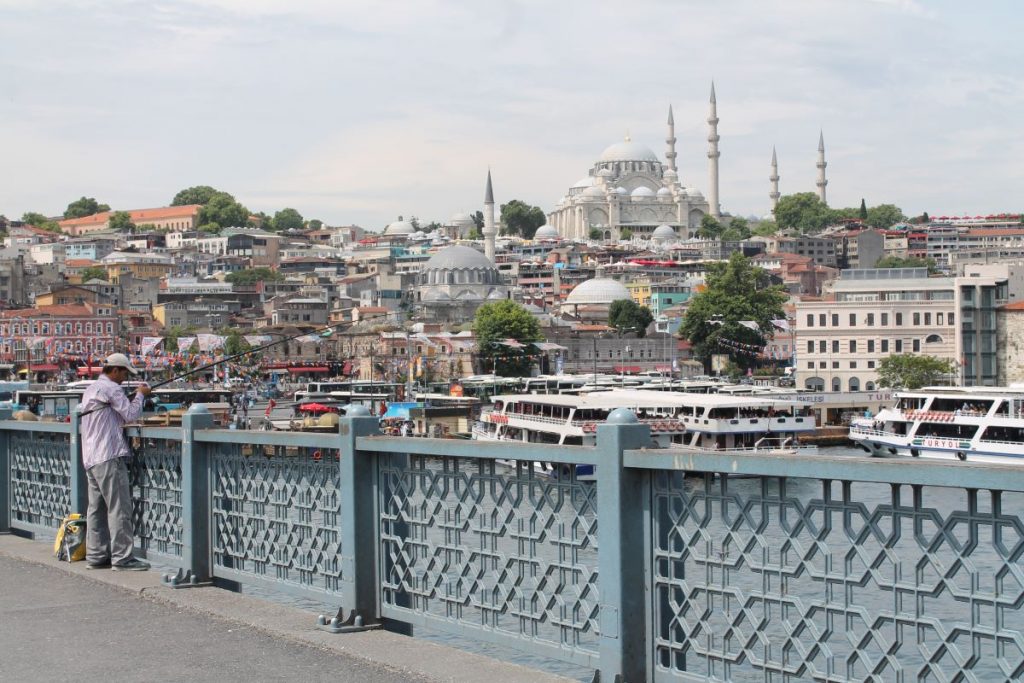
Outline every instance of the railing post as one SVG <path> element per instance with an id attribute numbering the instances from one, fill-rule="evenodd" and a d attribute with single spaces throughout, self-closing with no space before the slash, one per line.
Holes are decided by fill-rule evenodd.
<path id="1" fill-rule="evenodd" d="M 11 460 L 9 450 L 9 431 L 0 429 L 0 533 L 10 531 L 11 475 Z M 0 409 L 0 420 L 11 420 L 12 412 L 9 408 Z"/>
<path id="2" fill-rule="evenodd" d="M 207 445 L 195 442 L 195 431 L 213 427 L 213 417 L 204 405 L 194 404 L 182 417 L 181 465 L 182 515 L 182 567 L 177 576 L 168 577 L 166 583 L 175 586 L 194 584 L 210 579 L 212 550 L 211 533 L 210 466 Z"/>
<path id="3" fill-rule="evenodd" d="M 606 422 L 597 426 L 598 557 L 600 606 L 599 669 L 601 683 L 620 681 L 634 683 L 646 681 L 648 629 L 646 619 L 650 589 L 645 568 L 646 546 L 644 516 L 649 513 L 650 499 L 645 493 L 645 477 L 642 471 L 624 468 L 623 451 L 647 446 L 650 441 L 649 426 L 640 423 L 632 412 L 621 408 L 612 411 Z"/>
<path id="4" fill-rule="evenodd" d="M 69 468 L 70 475 L 69 482 L 70 487 L 69 496 L 69 513 L 78 513 L 85 516 L 88 508 L 88 484 L 82 456 L 81 431 L 81 417 L 78 407 L 71 411 L 70 419 L 69 454 L 70 459 Z"/>
<path id="5" fill-rule="evenodd" d="M 379 422 L 364 406 L 350 406 L 340 422 L 339 430 L 340 504 L 341 530 L 342 596 L 349 613 L 343 621 L 348 625 L 375 622 L 380 620 L 379 581 L 376 568 L 378 520 L 376 512 L 376 461 L 373 456 L 358 451 L 356 441 L 359 437 L 378 434 Z"/>

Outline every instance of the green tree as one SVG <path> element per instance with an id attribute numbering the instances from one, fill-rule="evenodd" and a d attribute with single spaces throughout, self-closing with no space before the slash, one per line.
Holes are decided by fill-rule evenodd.
<path id="1" fill-rule="evenodd" d="M 866 220 L 868 217 L 868 211 L 865 200 L 866 199 L 862 198 L 859 211 L 859 218 L 862 220 Z"/>
<path id="2" fill-rule="evenodd" d="M 777 233 L 779 228 L 778 224 L 774 221 L 770 220 L 762 220 L 752 230 L 752 235 L 765 236 L 771 236 Z"/>
<path id="3" fill-rule="evenodd" d="M 89 267 L 82 269 L 79 274 L 83 283 L 96 279 L 107 281 L 108 276 L 107 269 L 100 266 L 89 266 Z"/>
<path id="4" fill-rule="evenodd" d="M 111 214 L 108 221 L 109 228 L 114 231 L 123 232 L 131 232 L 135 230 L 135 225 L 132 221 L 129 213 L 125 211 L 116 211 Z"/>
<path id="5" fill-rule="evenodd" d="M 164 349 L 169 353 L 176 353 L 178 349 L 178 339 L 183 336 L 187 336 L 192 332 L 194 328 L 189 328 L 178 326 L 172 326 L 164 330 Z"/>
<path id="6" fill-rule="evenodd" d="M 471 214 L 471 217 L 475 225 L 478 230 L 482 230 L 485 224 L 484 216 L 482 211 L 478 210 Z"/>
<path id="7" fill-rule="evenodd" d="M 304 226 L 304 219 L 298 211 L 292 208 L 286 208 L 276 212 L 272 220 L 271 224 L 274 231 L 301 230 Z"/>
<path id="8" fill-rule="evenodd" d="M 774 213 L 777 224 L 783 229 L 794 229 L 802 233 L 816 233 L 821 231 L 830 224 L 834 214 L 813 192 L 804 192 L 780 197 Z"/>
<path id="9" fill-rule="evenodd" d="M 187 188 L 180 191 L 172 198 L 171 206 L 194 205 L 205 205 L 216 195 L 224 193 L 212 187 L 204 185 L 200 185 Z"/>
<path id="10" fill-rule="evenodd" d="M 631 299 L 614 300 L 609 307 L 609 325 L 617 330 L 621 334 L 628 331 L 634 332 L 639 339 L 645 337 L 647 328 L 655 319 L 648 308 L 640 305 Z"/>
<path id="11" fill-rule="evenodd" d="M 111 210 L 108 205 L 98 203 L 95 198 L 89 198 L 82 196 L 81 198 L 70 203 L 64 213 L 64 218 L 69 219 L 78 218 L 93 215 L 97 213 Z"/>
<path id="12" fill-rule="evenodd" d="M 882 204 L 868 209 L 866 219 L 869 226 L 876 228 L 885 229 L 905 220 L 906 217 L 900 208 L 892 204 Z"/>
<path id="13" fill-rule="evenodd" d="M 592 240 L 597 241 L 602 239 L 603 235 L 602 230 L 595 228 L 591 228 L 589 232 L 589 239 Z"/>
<path id="14" fill-rule="evenodd" d="M 709 214 L 707 214 L 702 217 L 700 226 L 697 231 L 697 236 L 703 239 L 718 239 L 723 231 L 721 223 Z"/>
<path id="15" fill-rule="evenodd" d="M 926 211 L 922 213 L 921 219 L 921 223 L 929 223 L 931 219 L 930 219 L 929 215 Z M 1022 218 L 1022 222 L 1024 222 L 1024 214 L 1020 217 Z"/>
<path id="16" fill-rule="evenodd" d="M 307 225 L 310 230 L 320 230 L 323 226 L 323 222 L 318 219 L 312 219 L 308 221 Z"/>
<path id="17" fill-rule="evenodd" d="M 199 225 L 205 225 L 215 223 L 220 226 L 227 227 L 236 227 L 247 226 L 249 219 L 249 211 L 231 195 L 226 193 L 217 193 L 211 197 L 207 203 L 199 210 L 197 221 Z"/>
<path id="18" fill-rule="evenodd" d="M 20 220 L 26 224 L 35 227 L 39 227 L 51 221 L 48 218 L 42 214 L 35 212 L 25 212 Z"/>
<path id="19" fill-rule="evenodd" d="M 197 229 L 198 231 L 208 235 L 219 235 L 221 231 L 221 226 L 216 223 L 206 223 L 208 224 L 200 225 Z"/>
<path id="20" fill-rule="evenodd" d="M 948 359 L 943 359 L 928 355 L 902 354 L 892 354 L 880 360 L 878 367 L 879 385 L 883 387 L 908 390 L 915 390 L 925 386 L 934 385 L 950 377 L 953 371 L 952 361 Z"/>
<path id="21" fill-rule="evenodd" d="M 523 376 L 529 374 L 533 361 L 528 357 L 534 349 L 527 346 L 523 348 L 513 348 L 500 343 L 510 339 L 526 345 L 541 339 L 539 323 L 535 317 L 519 304 L 510 300 L 501 300 L 484 304 L 477 309 L 473 325 L 474 332 L 478 346 L 478 355 L 487 369 L 493 368 L 499 376 Z"/>
<path id="22" fill-rule="evenodd" d="M 631 240 L 634 234 L 632 230 L 628 228 L 623 228 L 620 232 L 620 239 L 625 240 Z"/>
<path id="23" fill-rule="evenodd" d="M 887 256 L 876 262 L 875 268 L 927 268 L 929 274 L 934 274 L 938 273 L 937 265 L 935 259 L 931 258 L 909 257 Z"/>
<path id="24" fill-rule="evenodd" d="M 482 238 L 481 230 L 475 227 L 470 230 L 467 236 L 468 240 L 478 240 Z"/>
<path id="25" fill-rule="evenodd" d="M 240 332 L 236 329 L 227 330 L 225 337 L 225 345 L 224 350 L 227 355 L 234 355 L 248 351 L 251 347 Z"/>
<path id="26" fill-rule="evenodd" d="M 280 273 L 267 267 L 258 267 L 251 269 L 247 269 L 233 272 L 226 275 L 225 281 L 233 284 L 246 285 L 250 285 L 260 281 L 264 281 L 275 282 L 283 280 L 284 276 Z"/>
<path id="27" fill-rule="evenodd" d="M 711 264 L 706 277 L 706 289 L 692 297 L 680 329 L 680 335 L 692 342 L 695 355 L 709 367 L 712 353 L 731 353 L 733 360 L 745 368 L 755 366 L 757 357 L 754 353 L 735 352 L 734 345 L 741 344 L 756 347 L 763 346 L 774 334 L 773 320 L 784 318 L 784 306 L 787 296 L 782 286 L 772 284 L 768 273 L 752 265 L 749 259 L 737 252 L 728 261 Z M 759 331 L 740 324 L 740 321 L 754 321 Z"/>
<path id="28" fill-rule="evenodd" d="M 501 205 L 500 211 L 501 221 L 504 227 L 504 233 L 508 234 L 517 235 L 525 239 L 531 239 L 538 228 L 547 221 L 543 210 L 538 207 L 529 205 L 519 199 L 514 199 L 506 204 Z"/>
<path id="29" fill-rule="evenodd" d="M 748 239 L 751 235 L 751 231 L 749 226 L 749 222 L 744 218 L 740 217 L 734 217 L 728 224 L 720 234 L 722 241 L 740 241 Z"/>

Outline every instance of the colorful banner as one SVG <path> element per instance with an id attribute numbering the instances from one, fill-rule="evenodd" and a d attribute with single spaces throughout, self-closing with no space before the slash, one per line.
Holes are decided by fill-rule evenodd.
<path id="1" fill-rule="evenodd" d="M 196 337 L 182 337 L 178 339 L 178 352 L 183 353 L 188 352 L 196 341 Z"/>
<path id="2" fill-rule="evenodd" d="M 199 349 L 202 352 L 206 352 L 223 347 L 225 343 L 226 338 L 220 335 L 208 334 L 199 334 L 197 337 Z"/>
<path id="3" fill-rule="evenodd" d="M 316 343 L 320 342 L 321 338 L 316 334 L 309 334 L 296 338 L 296 340 L 301 343 Z"/>
<path id="4" fill-rule="evenodd" d="M 255 347 L 262 346 L 271 343 L 273 339 L 271 335 L 247 335 L 243 337 L 250 346 Z"/>
<path id="5" fill-rule="evenodd" d="M 140 343 L 140 354 L 144 357 L 149 355 L 162 343 L 163 339 L 162 337 L 142 337 Z"/>

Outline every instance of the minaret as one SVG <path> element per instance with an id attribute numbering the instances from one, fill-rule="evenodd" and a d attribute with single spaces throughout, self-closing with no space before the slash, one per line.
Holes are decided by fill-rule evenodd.
<path id="1" fill-rule="evenodd" d="M 777 159 L 775 147 L 773 145 L 773 150 L 771 162 L 771 172 L 769 178 L 771 185 L 771 190 L 769 194 L 771 202 L 771 212 L 773 216 L 780 197 L 779 187 L 778 183 L 779 179 Z"/>
<path id="2" fill-rule="evenodd" d="M 493 190 L 490 170 L 488 168 L 485 196 L 483 238 L 484 236 L 485 255 L 493 264 L 495 257 L 495 240 L 497 232 L 495 224 L 495 212 Z"/>
<path id="3" fill-rule="evenodd" d="M 817 167 L 818 171 L 818 178 L 816 184 L 819 198 L 822 203 L 827 205 L 826 196 L 826 187 L 828 182 L 826 178 L 826 169 L 827 163 L 825 160 L 825 150 L 823 138 L 823 132 L 821 132 L 819 139 Z"/>
<path id="4" fill-rule="evenodd" d="M 668 137 L 666 138 L 667 148 L 666 157 L 669 169 L 677 172 L 676 159 L 677 155 L 675 150 L 675 146 L 677 139 L 674 132 L 674 122 L 672 106 L 670 103 L 667 122 L 668 126 Z"/>
<path id="5" fill-rule="evenodd" d="M 713 81 L 711 87 L 708 122 L 710 128 L 708 137 L 709 147 L 707 155 L 709 159 L 709 184 L 708 199 L 711 215 L 716 218 L 720 217 L 719 194 L 719 161 L 720 153 L 718 149 L 719 136 L 717 130 L 719 119 L 717 115 L 716 97 Z"/>

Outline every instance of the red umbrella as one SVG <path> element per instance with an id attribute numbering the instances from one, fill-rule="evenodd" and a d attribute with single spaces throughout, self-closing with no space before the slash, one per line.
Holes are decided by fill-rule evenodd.
<path id="1" fill-rule="evenodd" d="M 312 413 L 319 413 L 336 412 L 335 408 L 318 403 L 299 404 L 299 410 Z"/>

